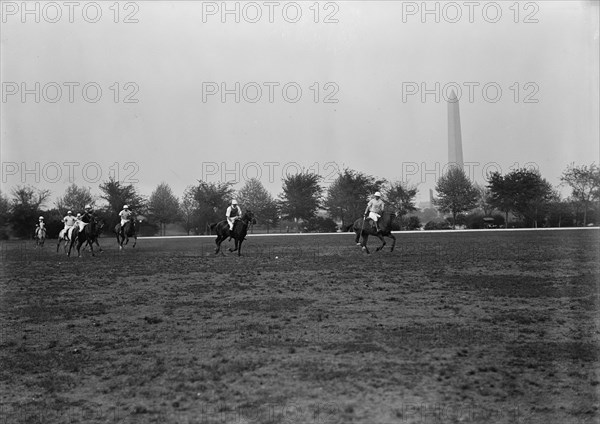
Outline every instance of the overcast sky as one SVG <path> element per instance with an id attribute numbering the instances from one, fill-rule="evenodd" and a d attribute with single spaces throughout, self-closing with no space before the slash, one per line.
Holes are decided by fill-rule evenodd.
<path id="1" fill-rule="evenodd" d="M 274 196 L 280 193 L 282 172 L 296 173 L 299 165 L 324 175 L 326 186 L 340 169 L 347 167 L 390 180 L 404 180 L 420 186 L 419 200 L 425 200 L 447 161 L 447 104 L 444 97 L 456 86 L 461 87 L 460 107 L 464 158 L 475 180 L 483 183 L 485 170 L 508 172 L 518 166 L 536 166 L 554 186 L 568 163 L 585 164 L 599 161 L 599 55 L 598 2 L 597 1 L 476 2 L 470 7 L 463 2 L 427 2 L 432 13 L 424 14 L 421 2 L 382 1 L 314 2 L 226 3 L 229 9 L 239 8 L 239 23 L 234 13 L 222 14 L 222 2 L 121 2 L 118 16 L 112 2 L 81 2 L 71 9 L 63 3 L 28 2 L 31 13 L 24 13 L 21 2 L 2 2 L 1 53 L 2 104 L 1 117 L 2 192 L 23 183 L 51 189 L 55 197 L 63 194 L 70 177 L 99 195 L 98 184 L 114 172 L 124 182 L 136 181 L 141 194 L 149 195 L 159 182 L 168 182 L 177 195 L 203 177 L 208 182 L 241 179 L 257 176 Z M 223 100 L 221 88 L 230 90 Z"/>

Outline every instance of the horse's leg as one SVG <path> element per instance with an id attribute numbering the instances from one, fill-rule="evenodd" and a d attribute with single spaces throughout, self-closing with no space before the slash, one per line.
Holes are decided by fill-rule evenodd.
<path id="1" fill-rule="evenodd" d="M 361 246 L 362 245 L 360 241 L 360 235 L 361 235 L 359 230 L 355 230 L 356 235 L 355 240 L 355 242 L 357 246 Z"/>
<path id="2" fill-rule="evenodd" d="M 217 247 L 215 251 L 215 254 L 217 254 L 220 252 L 224 257 L 224 253 L 221 249 L 221 245 L 224 240 L 225 240 L 226 236 L 220 235 L 219 234 L 216 241 Z"/>
<path id="3" fill-rule="evenodd" d="M 70 257 L 70 256 L 74 243 L 75 240 L 73 238 L 73 234 L 71 237 L 71 240 L 69 240 L 69 247 L 67 255 Z"/>
<path id="4" fill-rule="evenodd" d="M 231 252 L 234 252 L 238 250 L 238 240 L 234 238 L 234 242 L 235 244 L 233 249 L 231 248 L 227 249 Z"/>
<path id="5" fill-rule="evenodd" d="M 84 233 L 79 233 L 77 236 L 76 241 L 77 239 L 77 244 L 78 258 L 82 257 L 81 256 L 81 247 L 84 243 L 87 240 L 82 240 L 83 236 L 84 238 Z"/>
<path id="6" fill-rule="evenodd" d="M 116 232 L 116 237 L 119 248 L 119 250 L 122 250 L 123 249 L 122 242 L 119 232 Z"/>
<path id="7" fill-rule="evenodd" d="M 57 252 L 58 254 L 60 245 L 61 240 L 60 236 L 57 243 L 56 253 Z"/>
<path id="8" fill-rule="evenodd" d="M 134 241 L 132 247 L 133 248 L 135 248 L 137 241 L 137 234 L 135 234 L 133 235 Z"/>
<path id="9" fill-rule="evenodd" d="M 238 256 L 241 256 L 241 249 L 243 240 L 244 239 L 240 240 L 238 250 Z"/>
<path id="10" fill-rule="evenodd" d="M 367 246 L 369 235 L 367 232 L 363 232 L 362 235 L 362 249 L 368 254 L 370 253 Z"/>
<path id="11" fill-rule="evenodd" d="M 393 253 L 396 242 L 396 237 L 390 232 L 391 233 L 387 236 L 393 240 L 392 243 L 390 251 Z"/>
<path id="12" fill-rule="evenodd" d="M 382 232 L 377 232 L 376 237 L 377 235 L 378 239 L 383 243 L 375 250 L 378 251 L 379 251 L 383 249 L 386 244 L 386 243 L 382 234 L 380 233 Z"/>

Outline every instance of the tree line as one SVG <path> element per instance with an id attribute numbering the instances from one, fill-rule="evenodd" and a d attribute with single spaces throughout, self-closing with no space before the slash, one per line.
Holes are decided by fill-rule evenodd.
<path id="1" fill-rule="evenodd" d="M 100 195 L 95 197 L 90 188 L 71 184 L 51 208 L 45 208 L 52 192 L 29 186 L 19 186 L 11 190 L 11 198 L 0 192 L 0 238 L 29 237 L 39 215 L 44 215 L 50 236 L 62 229 L 61 219 L 68 211 L 81 212 L 87 204 L 92 205 L 97 216 L 111 226 L 117 225 L 119 212 L 126 203 L 143 221 L 149 233 L 165 235 L 166 224 L 180 223 L 188 234 L 203 234 L 209 232 L 210 225 L 224 219 L 224 212 L 231 200 L 236 197 L 243 210 L 252 210 L 263 228 L 274 230 L 282 221 L 295 226 L 292 230 L 321 232 L 338 230 L 346 227 L 363 214 L 369 198 L 377 191 L 382 192 L 383 200 L 397 212 L 396 229 L 419 229 L 425 220 L 425 229 L 451 228 L 461 225 L 471 228 L 479 228 L 485 225 L 508 226 L 512 217 L 512 225 L 531 227 L 548 226 L 585 226 L 598 220 L 600 196 L 600 169 L 594 162 L 590 165 L 568 165 L 561 177 L 561 184 L 571 187 L 571 195 L 563 200 L 558 191 L 535 169 L 518 169 L 504 175 L 497 172 L 490 174 L 485 186 L 472 182 L 460 167 L 452 167 L 438 179 L 435 189 L 437 195 L 430 210 L 418 210 L 415 203 L 418 187 L 402 181 L 389 181 L 351 169 L 344 169 L 327 189 L 323 188 L 321 175 L 307 172 L 288 176 L 282 179 L 282 192 L 275 199 L 256 178 L 249 180 L 237 192 L 231 182 L 217 183 L 202 181 L 187 187 L 179 199 L 166 182 L 160 183 L 148 197 L 140 194 L 134 185 L 110 179 L 99 185 Z"/>

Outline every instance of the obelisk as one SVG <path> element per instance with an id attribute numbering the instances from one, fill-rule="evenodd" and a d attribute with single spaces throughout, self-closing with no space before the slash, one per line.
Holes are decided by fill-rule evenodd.
<path id="1" fill-rule="evenodd" d="M 453 89 L 448 102 L 448 162 L 449 166 L 458 166 L 462 169 L 464 169 L 462 146 L 462 140 L 459 107 L 459 101 Z"/>

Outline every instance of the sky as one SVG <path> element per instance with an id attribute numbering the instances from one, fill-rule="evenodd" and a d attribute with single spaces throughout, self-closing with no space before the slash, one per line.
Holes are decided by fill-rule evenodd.
<path id="1" fill-rule="evenodd" d="M 236 190 L 248 179 L 256 176 L 275 197 L 281 192 L 281 178 L 304 170 L 321 174 L 326 188 L 345 167 L 392 181 L 404 181 L 419 186 L 418 200 L 426 200 L 448 161 L 447 99 L 453 88 L 459 95 L 464 160 L 470 177 L 482 184 L 488 171 L 508 172 L 519 167 L 536 167 L 555 187 L 567 165 L 599 163 L 599 12 L 598 1 L 436 2 L 386 1 L 308 2 L 247 2 L 153 1 L 115 2 L 0 2 L 0 78 L 2 85 L 0 144 L 3 194 L 22 184 L 50 190 L 54 200 L 73 182 L 100 194 L 98 185 L 112 176 L 148 195 L 160 182 L 167 182 L 177 196 L 200 179 L 210 182 L 236 181 Z"/>

